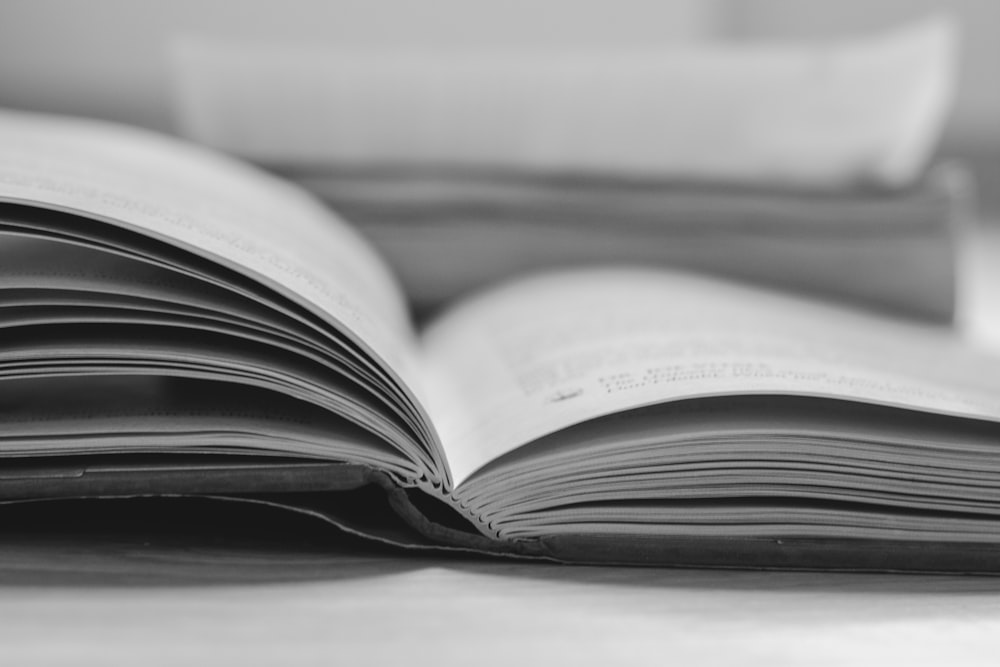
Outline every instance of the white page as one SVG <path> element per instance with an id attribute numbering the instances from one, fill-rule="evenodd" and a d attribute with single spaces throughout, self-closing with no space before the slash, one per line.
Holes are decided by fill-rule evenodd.
<path id="1" fill-rule="evenodd" d="M 677 273 L 624 268 L 561 273 L 530 279 L 479 297 L 451 311 L 428 329 L 423 340 L 435 387 L 431 410 L 457 485 L 484 464 L 535 438 L 593 417 L 668 400 L 725 394 L 790 394 L 841 398 L 1000 421 L 1000 359 L 971 349 L 947 329 L 892 320 L 755 289 Z"/>
<path id="2" fill-rule="evenodd" d="M 388 270 L 356 232 L 302 191 L 248 166 L 191 145 L 135 129 L 79 119 L 5 111 L 0 113 L 0 201 L 31 204 L 82 214 L 166 240 L 255 277 L 333 323 L 384 360 L 391 371 L 401 374 L 408 385 L 417 384 L 412 371 L 412 335 L 402 295 Z"/>

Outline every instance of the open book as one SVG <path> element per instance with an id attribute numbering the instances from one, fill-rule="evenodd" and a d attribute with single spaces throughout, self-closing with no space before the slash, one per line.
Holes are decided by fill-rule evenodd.
<path id="1" fill-rule="evenodd" d="M 894 320 L 701 277 L 652 269 L 611 267 L 525 277 L 466 300 L 416 332 L 393 276 L 353 230 L 303 191 L 236 161 L 168 139 L 93 122 L 5 112 L 0 119 L 0 496 L 9 501 L 74 497 L 190 494 L 288 506 L 377 539 L 417 547 L 456 548 L 571 561 L 733 566 L 1000 571 L 1000 361 L 966 347 L 949 329 Z"/>

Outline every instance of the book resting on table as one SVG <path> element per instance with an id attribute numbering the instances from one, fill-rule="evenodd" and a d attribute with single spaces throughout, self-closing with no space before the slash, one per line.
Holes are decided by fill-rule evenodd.
<path id="1" fill-rule="evenodd" d="M 1000 571 L 1000 360 L 970 347 L 946 326 L 885 316 L 671 269 L 630 266 L 579 268 L 526 276 L 461 299 L 416 331 L 400 288 L 386 265 L 356 231 L 302 189 L 241 162 L 176 140 L 92 121 L 4 111 L 0 123 L 0 495 L 9 503 L 57 498 L 192 495 L 287 507 L 375 539 L 415 548 L 454 549 L 576 562 L 981 572 Z M 370 521 L 357 491 L 380 488 L 399 522 Z"/>

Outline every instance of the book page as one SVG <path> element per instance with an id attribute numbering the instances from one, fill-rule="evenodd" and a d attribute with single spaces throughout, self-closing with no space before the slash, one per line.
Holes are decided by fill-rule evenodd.
<path id="1" fill-rule="evenodd" d="M 456 486 L 485 464 L 534 439 L 582 421 L 636 407 L 680 399 L 720 395 L 783 394 L 837 398 L 1000 421 L 1000 359 L 972 349 L 948 329 L 880 317 L 753 288 L 685 274 L 636 269 L 605 269 L 552 274 L 525 280 L 481 296 L 461 305 L 430 326 L 422 340 L 435 384 L 430 409 L 441 436 Z"/>
<path id="2" fill-rule="evenodd" d="M 4 411 L 4 428 L 0 436 L 0 453 L 5 459 L 7 478 L 18 474 L 11 460 L 22 457 L 106 454 L 167 453 L 176 455 L 197 454 L 292 455 L 322 460 L 337 457 L 376 466 L 407 476 L 420 474 L 415 465 L 377 435 L 321 407 L 244 384 L 232 384 L 222 393 L 211 382 L 150 374 L 108 375 L 93 373 L 88 375 L 40 377 L 12 382 L 0 382 L 0 403 Z"/>
<path id="3" fill-rule="evenodd" d="M 6 111 L 0 112 L 0 201 L 76 213 L 161 239 L 248 275 L 308 309 L 381 359 L 409 385 L 417 380 L 411 371 L 413 339 L 403 297 L 387 268 L 356 233 L 322 205 L 298 189 L 249 166 L 208 151 L 141 130 L 80 119 Z"/>

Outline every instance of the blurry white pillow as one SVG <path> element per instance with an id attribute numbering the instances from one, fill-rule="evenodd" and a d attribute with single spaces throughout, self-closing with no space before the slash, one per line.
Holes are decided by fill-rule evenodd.
<path id="1" fill-rule="evenodd" d="M 955 76 L 956 28 L 949 18 L 935 17 L 878 36 L 824 44 L 707 44 L 630 52 L 612 51 L 578 53 L 361 51 L 319 46 L 238 43 L 201 38 L 180 39 L 171 47 L 179 130 L 192 138 L 267 164 L 316 164 L 341 167 L 456 167 L 664 178 L 676 180 L 835 188 L 861 183 L 895 187 L 911 182 L 923 171 L 937 141 L 951 101 Z"/>

